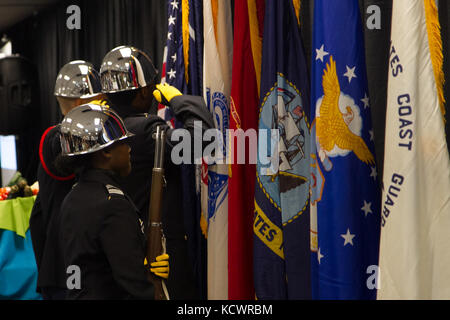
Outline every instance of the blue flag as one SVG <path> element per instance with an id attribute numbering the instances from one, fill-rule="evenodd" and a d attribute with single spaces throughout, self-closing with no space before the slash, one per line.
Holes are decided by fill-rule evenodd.
<path id="1" fill-rule="evenodd" d="M 184 94 L 202 96 L 203 72 L 203 5 L 201 0 L 168 0 L 168 27 L 166 73 L 166 82 L 176 87 Z M 193 164 L 181 164 L 181 182 L 183 191 L 182 198 L 184 211 L 183 215 L 185 228 L 188 240 L 189 253 L 192 261 L 195 275 L 201 298 L 206 298 L 206 241 L 202 235 L 200 225 L 201 208 L 199 187 L 200 175 L 200 168 Z M 180 123 L 175 119 L 175 127 L 180 127 Z M 166 114 L 169 120 L 173 115 Z"/>
<path id="2" fill-rule="evenodd" d="M 313 299 L 373 299 L 376 295 L 375 278 L 377 271 L 380 224 L 380 200 L 375 159 L 364 51 L 364 42 L 358 0 L 316 0 L 314 8 L 314 33 L 313 37 L 311 113 L 314 118 L 312 124 L 312 155 L 311 159 L 312 173 L 311 223 L 312 277 Z"/>
<path id="3" fill-rule="evenodd" d="M 268 0 L 266 4 L 264 24 L 261 84 L 261 105 L 259 117 L 259 138 L 257 172 L 255 191 L 254 248 L 254 269 L 255 291 L 258 299 L 310 299 L 310 238 L 309 191 L 310 169 L 309 84 L 309 80 L 297 17 L 292 1 Z M 262 156 L 275 160 L 267 164 Z M 278 133 L 264 135 L 268 131 Z M 278 163 L 278 168 L 274 167 L 274 163 Z"/>

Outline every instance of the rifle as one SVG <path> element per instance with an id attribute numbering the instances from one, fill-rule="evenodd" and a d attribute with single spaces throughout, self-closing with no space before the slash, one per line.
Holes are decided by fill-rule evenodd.
<path id="1" fill-rule="evenodd" d="M 163 232 L 161 220 L 162 204 L 163 189 L 165 185 L 164 170 L 164 158 L 165 136 L 165 131 L 158 126 L 155 137 L 155 150 L 154 167 L 152 171 L 152 178 L 150 199 L 149 208 L 149 224 L 147 234 L 147 259 L 149 264 L 155 261 L 157 256 L 165 253 L 165 238 Z M 155 292 L 155 300 L 169 300 L 169 296 L 163 279 L 149 272 L 150 281 L 154 284 Z"/>

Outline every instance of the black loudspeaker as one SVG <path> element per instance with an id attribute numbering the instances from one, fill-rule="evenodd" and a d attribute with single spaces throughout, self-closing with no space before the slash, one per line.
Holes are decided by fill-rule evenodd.
<path id="1" fill-rule="evenodd" d="M 20 134 L 29 126 L 37 109 L 37 75 L 36 70 L 32 64 L 26 59 L 18 55 L 13 55 L 0 58 L 0 135 Z"/>

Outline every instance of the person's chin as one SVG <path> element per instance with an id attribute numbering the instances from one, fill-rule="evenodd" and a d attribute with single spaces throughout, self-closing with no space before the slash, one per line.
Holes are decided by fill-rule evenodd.
<path id="1" fill-rule="evenodd" d="M 124 178 L 128 176 L 131 172 L 131 165 L 126 168 L 122 168 L 121 170 L 117 172 L 120 177 Z"/>
<path id="2" fill-rule="evenodd" d="M 132 169 L 131 164 L 130 162 L 130 164 L 125 172 L 125 175 L 123 176 L 128 176 L 131 172 Z"/>

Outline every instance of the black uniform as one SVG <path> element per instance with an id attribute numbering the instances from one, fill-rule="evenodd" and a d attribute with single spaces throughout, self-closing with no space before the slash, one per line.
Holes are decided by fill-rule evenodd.
<path id="1" fill-rule="evenodd" d="M 125 193 L 131 197 L 141 213 L 141 217 L 147 226 L 152 171 L 154 163 L 154 140 L 152 136 L 158 126 L 162 126 L 166 131 L 165 166 L 165 176 L 167 183 L 164 191 L 162 220 L 164 233 L 166 237 L 167 252 L 170 257 L 170 273 L 167 282 L 170 298 L 174 300 L 185 299 L 196 299 L 200 298 L 195 279 L 192 266 L 188 251 L 188 243 L 183 216 L 182 185 L 181 180 L 181 167 L 173 164 L 170 157 L 172 147 L 176 144 L 171 141 L 172 131 L 163 119 L 155 115 L 141 114 L 126 114 L 127 107 L 121 107 L 116 109 L 123 119 L 128 130 L 136 135 L 129 143 L 131 147 L 131 159 L 132 169 L 130 174 L 122 183 Z M 196 96 L 183 95 L 174 97 L 170 103 L 170 107 L 178 121 L 183 122 L 183 128 L 190 132 L 193 139 L 194 121 L 201 121 L 203 130 L 214 127 L 212 116 L 206 107 L 203 98 Z"/>
<path id="2" fill-rule="evenodd" d="M 38 271 L 37 291 L 42 293 L 45 299 L 55 298 L 60 299 L 64 298 L 66 286 L 66 276 L 63 262 L 60 252 L 58 237 L 58 223 L 60 208 L 64 198 L 71 189 L 75 179 L 74 175 L 68 176 L 64 176 L 54 167 L 54 161 L 56 157 L 61 151 L 59 135 L 59 125 L 46 130 L 42 136 L 39 153 L 40 157 L 40 162 L 37 175 L 40 189 L 31 213 L 30 222 L 30 229 L 32 240 Z"/>
<path id="3" fill-rule="evenodd" d="M 79 181 L 69 193 L 62 204 L 61 215 L 60 236 L 66 268 L 72 265 L 79 267 L 81 279 L 81 289 L 72 289 L 67 291 L 67 299 L 154 299 L 154 288 L 147 276 L 147 270 L 144 266 L 145 250 L 145 241 L 143 225 L 139 218 L 138 210 L 133 203 L 122 191 L 118 180 L 113 172 L 101 169 L 86 169 L 80 174 Z"/>

